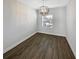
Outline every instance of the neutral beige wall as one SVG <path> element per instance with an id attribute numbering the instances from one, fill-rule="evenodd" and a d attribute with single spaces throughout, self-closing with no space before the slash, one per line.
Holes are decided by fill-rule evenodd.
<path id="1" fill-rule="evenodd" d="M 41 32 L 49 34 L 57 35 L 62 36 L 66 36 L 66 7 L 59 7 L 55 8 L 49 8 L 49 15 L 53 15 L 53 20 L 52 18 L 53 23 L 52 21 L 53 27 L 51 28 L 48 27 L 48 28 L 42 26 L 42 17 L 39 13 L 39 11 L 37 11 L 37 15 L 38 25 L 38 32 Z"/>
<path id="2" fill-rule="evenodd" d="M 67 6 L 67 10 L 66 8 L 67 12 L 67 39 L 74 54 L 76 57 L 76 0 L 70 0 L 69 4 Z"/>
<path id="3" fill-rule="evenodd" d="M 18 44 L 18 42 L 20 42 L 30 35 L 36 32 L 36 14 L 35 10 L 31 8 L 28 6 L 16 1 L 17 0 L 3 0 L 4 4 L 3 2 L 4 6 L 4 13 L 3 17 L 4 15 L 3 19 L 4 17 L 3 21 L 4 23 L 3 24 L 4 30 L 3 28 L 4 34 L 3 32 L 4 36 L 3 34 L 4 38 L 4 42 L 3 40 L 4 46 L 4 53 Z"/>

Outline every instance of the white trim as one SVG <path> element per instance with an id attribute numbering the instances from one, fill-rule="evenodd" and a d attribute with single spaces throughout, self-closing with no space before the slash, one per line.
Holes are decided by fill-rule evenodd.
<path id="1" fill-rule="evenodd" d="M 44 32 L 38 31 L 38 33 L 43 33 L 53 35 L 62 36 L 66 37 L 66 35 L 64 34 L 58 34 L 52 33 Z"/>
<path id="2" fill-rule="evenodd" d="M 69 45 L 75 57 L 76 57 L 76 53 L 73 48 L 69 37 L 68 36 L 67 34 L 66 38 Z"/>
<path id="3" fill-rule="evenodd" d="M 25 40 L 29 38 L 38 32 L 35 32 L 33 33 L 25 38 L 26 39 L 21 40 L 18 42 L 12 45 L 4 50 L 3 53 L 5 53 L 15 47 L 19 44 Z"/>

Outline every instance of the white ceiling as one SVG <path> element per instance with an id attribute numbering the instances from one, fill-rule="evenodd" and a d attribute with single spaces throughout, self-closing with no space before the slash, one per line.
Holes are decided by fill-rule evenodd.
<path id="1" fill-rule="evenodd" d="M 65 6 L 68 4 L 69 0 L 45 0 L 45 5 L 46 5 L 50 8 L 58 7 Z M 33 8 L 38 9 L 41 5 L 42 7 L 42 0 L 18 0 L 18 2 L 21 2 Z"/>

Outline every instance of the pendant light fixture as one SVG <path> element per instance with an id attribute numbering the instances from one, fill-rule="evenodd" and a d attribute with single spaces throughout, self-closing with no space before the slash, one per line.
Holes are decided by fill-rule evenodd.
<path id="1" fill-rule="evenodd" d="M 44 5 L 39 8 L 41 9 L 39 10 L 41 15 L 44 16 L 48 14 L 48 8 L 49 7 L 45 6 L 45 3 L 44 2 L 46 1 L 42 0 L 43 4 Z"/>

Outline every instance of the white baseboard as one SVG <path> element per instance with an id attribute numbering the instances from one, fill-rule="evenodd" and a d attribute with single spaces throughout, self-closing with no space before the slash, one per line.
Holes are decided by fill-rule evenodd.
<path id="1" fill-rule="evenodd" d="M 75 57 L 76 57 L 76 52 L 73 48 L 69 37 L 67 35 L 66 37 L 67 41 Z"/>
<path id="2" fill-rule="evenodd" d="M 7 48 L 2 52 L 5 53 L 15 47 L 19 44 L 26 40 L 38 32 L 34 32 L 34 33 L 26 37 L 24 38 L 26 39 L 23 39 L 16 43 Z"/>
<path id="3" fill-rule="evenodd" d="M 38 31 L 38 33 L 43 33 L 53 35 L 62 36 L 66 37 L 66 35 L 64 34 L 58 34 L 52 33 L 44 32 Z"/>

